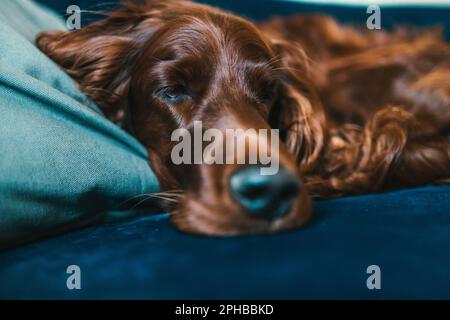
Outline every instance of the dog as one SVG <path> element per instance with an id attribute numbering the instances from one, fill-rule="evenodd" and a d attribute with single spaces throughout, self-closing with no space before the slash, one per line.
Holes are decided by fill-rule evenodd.
<path id="1" fill-rule="evenodd" d="M 339 24 L 329 16 L 300 14 L 285 18 L 276 17 L 258 24 L 216 8 L 187 1 L 173 0 L 127 2 L 104 18 L 79 30 L 45 32 L 37 35 L 37 47 L 75 79 L 82 91 L 100 107 L 110 120 L 120 123 L 148 149 L 150 166 L 158 178 L 172 222 L 180 229 L 193 234 L 228 236 L 241 234 L 270 233 L 304 226 L 312 215 L 312 200 L 345 196 L 450 181 L 450 48 L 439 29 L 421 30 L 398 28 L 390 32 L 363 30 Z M 174 164 L 170 155 L 175 144 L 170 135 L 181 127 L 191 132 L 195 121 L 201 121 L 204 129 L 278 129 L 281 142 L 276 156 L 281 166 L 277 174 L 263 177 L 257 169 L 263 165 L 227 164 Z M 266 139 L 266 147 L 274 142 Z"/>

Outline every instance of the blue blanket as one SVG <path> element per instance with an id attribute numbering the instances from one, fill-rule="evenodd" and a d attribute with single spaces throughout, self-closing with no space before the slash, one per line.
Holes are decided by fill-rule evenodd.
<path id="1" fill-rule="evenodd" d="M 0 298 L 47 298 L 82 299 L 94 298 L 205 299 L 307 299 L 322 298 L 337 299 L 352 298 L 356 299 L 407 298 L 421 299 L 450 298 L 450 187 L 426 187 L 383 194 L 317 202 L 315 219 L 308 228 L 285 234 L 219 239 L 192 236 L 180 233 L 173 228 L 164 214 L 139 218 L 126 222 L 102 225 L 7 252 L 0 256 Z M 68 290 L 66 268 L 74 264 L 81 268 L 81 290 Z M 369 265 L 379 265 L 381 273 L 381 290 L 369 290 L 365 284 L 369 276 L 366 272 Z"/>
<path id="2" fill-rule="evenodd" d="M 317 202 L 315 206 L 315 219 L 306 229 L 270 236 L 258 236 L 221 239 L 192 236 L 180 233 L 171 226 L 167 214 L 151 215 L 116 223 L 109 223 L 71 233 L 5 252 L 0 255 L 0 298 L 77 298 L 226 299 L 257 298 L 274 299 L 320 298 L 345 299 L 450 298 L 450 186 L 429 186 L 380 194 Z M 366 17 L 364 8 L 355 9 L 254 0 L 244 1 L 210 1 L 259 20 L 271 14 L 285 14 L 302 11 L 332 13 L 342 21 L 359 22 Z M 395 22 L 411 22 L 417 25 L 433 25 L 440 22 L 449 31 L 449 10 L 437 9 L 393 9 L 382 10 L 382 23 L 388 27 Z M 128 144 L 114 143 L 102 152 L 117 152 L 123 149 L 144 163 L 139 146 L 120 130 L 112 141 L 128 141 Z M 78 265 L 81 270 L 81 290 L 68 290 L 66 284 L 69 275 L 65 272 L 69 265 Z M 367 268 L 372 265 L 380 266 L 381 290 L 369 290 L 367 286 Z M 128 185 L 116 192 L 124 194 L 133 191 Z M 58 9 L 63 9 L 66 2 L 58 0 Z M 95 112 L 85 111 L 86 117 L 92 117 Z M 109 125 L 96 118 L 104 128 Z M 103 167 L 92 158 L 93 163 L 98 164 L 97 170 Z M 10 121 L 24 121 L 16 117 Z M 39 108 L 46 107 L 39 101 Z"/>

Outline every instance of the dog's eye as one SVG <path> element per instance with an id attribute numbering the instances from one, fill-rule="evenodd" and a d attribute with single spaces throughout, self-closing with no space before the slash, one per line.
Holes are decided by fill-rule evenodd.
<path id="1" fill-rule="evenodd" d="M 158 93 L 161 99 L 171 104 L 176 103 L 187 100 L 191 98 L 186 89 L 182 87 L 166 87 L 159 90 Z"/>
<path id="2" fill-rule="evenodd" d="M 275 81 L 267 81 L 262 84 L 262 85 L 260 89 L 258 98 L 262 103 L 266 103 L 271 101 L 275 98 L 278 87 L 278 83 Z"/>
<path id="3" fill-rule="evenodd" d="M 260 103 L 265 104 L 270 103 L 273 99 L 274 101 L 275 93 L 272 91 L 263 91 L 258 95 L 257 99 Z"/>
<path id="4" fill-rule="evenodd" d="M 266 89 L 268 90 L 264 90 L 260 95 L 259 98 L 261 101 L 262 102 L 270 102 L 273 98 L 275 94 L 273 90 L 271 89 Z"/>

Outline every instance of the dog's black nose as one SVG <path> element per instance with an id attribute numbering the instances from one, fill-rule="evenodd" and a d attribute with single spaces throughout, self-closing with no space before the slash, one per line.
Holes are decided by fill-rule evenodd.
<path id="1" fill-rule="evenodd" d="M 285 215 L 290 210 L 294 197 L 300 192 L 300 182 L 293 173 L 281 166 L 275 175 L 261 175 L 260 171 L 261 167 L 257 166 L 251 166 L 239 170 L 233 173 L 230 177 L 230 185 L 231 191 L 234 197 L 245 209 L 247 213 L 253 215 L 271 220 Z"/>

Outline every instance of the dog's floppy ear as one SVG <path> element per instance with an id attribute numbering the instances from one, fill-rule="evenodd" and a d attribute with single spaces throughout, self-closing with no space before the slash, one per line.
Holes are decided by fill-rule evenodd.
<path id="1" fill-rule="evenodd" d="M 130 73 L 133 64 L 137 57 L 143 39 L 148 39 L 161 23 L 160 13 L 164 8 L 164 4 L 160 1 L 154 1 L 150 3 L 127 3 L 118 10 L 108 14 L 106 18 L 78 30 L 65 32 L 61 31 L 44 32 L 37 35 L 36 46 L 59 65 L 78 82 L 81 90 L 99 106 L 111 120 L 121 122 L 126 108 L 126 98 L 129 85 Z"/>
<path id="2" fill-rule="evenodd" d="M 296 157 L 300 164 L 303 171 L 311 169 L 319 155 L 324 144 L 325 134 L 324 130 L 325 124 L 325 117 L 321 103 L 312 85 L 312 75 L 306 55 L 301 49 L 286 42 L 282 41 L 273 42 L 273 48 L 280 58 L 281 82 L 279 89 L 278 97 L 271 112 L 270 119 L 271 126 L 280 129 L 281 136 L 284 140 L 290 152 Z"/>

